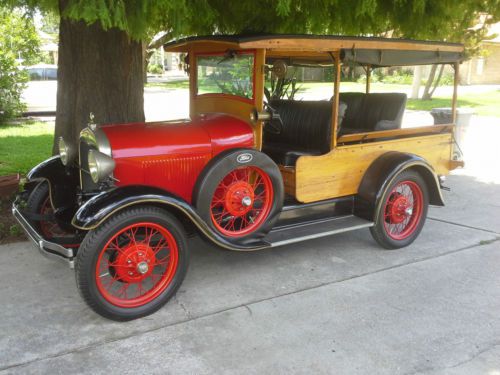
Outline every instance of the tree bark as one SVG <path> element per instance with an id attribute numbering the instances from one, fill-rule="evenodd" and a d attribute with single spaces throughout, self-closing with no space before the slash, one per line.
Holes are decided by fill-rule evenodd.
<path id="1" fill-rule="evenodd" d="M 437 65 L 432 65 L 432 66 L 428 77 L 426 83 L 422 97 L 423 100 L 428 100 L 431 98 L 430 93 L 431 88 L 434 81 L 437 68 Z"/>
<path id="2" fill-rule="evenodd" d="M 415 66 L 414 69 L 413 82 L 412 84 L 411 99 L 418 99 L 419 97 L 419 92 L 421 84 L 422 68 L 422 66 Z"/>
<path id="3" fill-rule="evenodd" d="M 66 141 L 77 145 L 79 134 L 82 128 L 87 126 L 90 113 L 94 113 L 96 124 L 135 122 L 144 121 L 143 78 L 143 56 L 141 42 L 131 40 L 126 33 L 117 29 L 104 30 L 99 24 L 88 25 L 84 22 L 70 20 L 61 16 L 59 35 L 58 82 L 55 135 L 53 152 L 57 154 L 57 139 L 62 135 Z M 61 0 L 60 6 L 63 11 L 65 1 Z"/>

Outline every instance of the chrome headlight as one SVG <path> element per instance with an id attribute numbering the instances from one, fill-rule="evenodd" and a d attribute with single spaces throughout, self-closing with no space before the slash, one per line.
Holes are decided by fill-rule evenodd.
<path id="1" fill-rule="evenodd" d="M 111 157 L 96 150 L 91 149 L 88 153 L 88 164 L 89 172 L 93 182 L 96 183 L 102 181 L 111 175 L 115 167 L 115 161 Z"/>
<path id="2" fill-rule="evenodd" d="M 60 159 L 63 165 L 67 166 L 69 164 L 73 161 L 76 154 L 76 150 L 64 141 L 63 137 L 59 137 L 58 144 Z"/>

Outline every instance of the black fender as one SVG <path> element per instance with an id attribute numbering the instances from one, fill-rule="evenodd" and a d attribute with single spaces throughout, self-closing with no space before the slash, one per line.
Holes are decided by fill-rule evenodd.
<path id="1" fill-rule="evenodd" d="M 256 241 L 242 245 L 235 244 L 228 241 L 213 231 L 197 213 L 193 207 L 181 198 L 164 190 L 154 187 L 139 185 L 128 185 L 130 186 L 119 187 L 103 192 L 91 198 L 80 207 L 72 219 L 72 225 L 76 228 L 81 230 L 88 231 L 96 228 L 100 225 L 107 219 L 119 211 L 131 206 L 138 205 L 153 205 L 167 210 L 173 214 L 182 221 L 187 220 L 194 225 L 203 236 L 217 246 L 231 250 L 249 251 L 263 249 L 269 247 L 268 243 L 261 241 Z"/>
<path id="2" fill-rule="evenodd" d="M 433 168 L 422 158 L 413 154 L 392 151 L 384 154 L 377 158 L 369 167 L 365 173 L 360 184 L 355 200 L 354 211 L 355 215 L 373 221 L 377 205 L 383 195 L 395 177 L 402 172 L 409 169 L 417 171 L 423 178 L 427 185 L 429 192 L 429 204 L 437 206 L 444 206 L 444 202 L 438 178 Z"/>
<path id="3" fill-rule="evenodd" d="M 52 205 L 56 212 L 56 217 L 63 221 L 69 221 L 74 213 L 77 205 L 76 200 L 77 189 L 79 182 L 79 170 L 74 167 L 67 167 L 62 164 L 59 156 L 53 156 L 34 167 L 26 176 L 27 181 L 24 186 L 24 190 L 29 194 L 36 185 L 42 181 L 47 181 L 49 185 L 50 200 Z"/>

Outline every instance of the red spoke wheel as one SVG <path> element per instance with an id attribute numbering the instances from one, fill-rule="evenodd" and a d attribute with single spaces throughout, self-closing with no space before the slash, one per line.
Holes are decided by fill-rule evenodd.
<path id="1" fill-rule="evenodd" d="M 401 173 L 385 192 L 379 205 L 375 226 L 371 228 L 372 233 L 375 239 L 383 246 L 390 249 L 399 248 L 408 245 L 414 241 L 419 234 L 424 224 L 428 207 L 428 192 L 425 182 L 419 174 L 415 172 L 410 171 Z"/>
<path id="2" fill-rule="evenodd" d="M 241 167 L 232 171 L 223 178 L 218 185 L 214 193 L 211 203 L 211 219 L 218 231 L 227 236 L 232 237 L 238 237 L 251 233 L 260 226 L 270 212 L 273 200 L 273 188 L 271 180 L 267 174 L 257 167 Z"/>
<path id="3" fill-rule="evenodd" d="M 89 232 L 85 238 L 78 253 L 76 270 L 79 289 L 87 304 L 101 315 L 116 320 L 130 320 L 152 313 L 161 307 L 173 296 L 180 285 L 187 270 L 188 256 L 184 233 L 180 223 L 169 213 L 155 207 L 142 207 L 125 210 L 114 216 L 95 230 Z"/>
<path id="4" fill-rule="evenodd" d="M 278 167 L 268 156 L 256 150 L 246 149 L 232 149 L 224 152 L 216 156 L 205 168 L 198 180 L 193 193 L 193 202 L 198 212 L 212 230 L 232 242 L 242 242 L 264 237 L 277 221 L 283 205 L 284 189 L 282 177 Z"/>
<path id="5" fill-rule="evenodd" d="M 406 238 L 412 234 L 416 229 L 421 219 L 423 202 L 423 194 L 421 188 L 413 181 L 400 181 L 392 190 L 385 204 L 384 211 L 384 226 L 387 233 L 390 237 L 396 240 L 401 240 Z"/>
<path id="6" fill-rule="evenodd" d="M 100 292 L 106 300 L 117 306 L 126 307 L 135 307 L 143 305 L 152 301 L 165 290 L 171 282 L 177 268 L 179 255 L 176 241 L 169 231 L 157 224 L 145 222 L 131 225 L 123 229 L 113 236 L 103 248 L 98 258 L 96 270 L 96 281 Z"/>

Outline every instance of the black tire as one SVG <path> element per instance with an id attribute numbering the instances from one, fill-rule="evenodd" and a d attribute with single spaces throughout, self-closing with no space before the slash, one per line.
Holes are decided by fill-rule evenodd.
<path id="1" fill-rule="evenodd" d="M 375 225 L 369 229 L 373 237 L 381 246 L 387 249 L 398 249 L 410 245 L 419 235 L 425 223 L 427 215 L 429 200 L 429 195 L 427 186 L 425 181 L 419 173 L 410 170 L 401 173 L 390 184 L 377 204 L 375 219 Z M 407 191 L 411 191 L 411 195 L 415 201 L 419 195 L 418 189 L 421 193 L 420 211 L 419 209 L 413 218 L 413 207 L 410 214 L 406 213 L 398 216 L 402 218 L 406 216 L 409 220 L 405 227 L 404 222 L 400 224 L 391 223 L 390 212 L 390 205 L 393 205 L 394 200 L 398 198 L 397 194 L 402 195 L 397 191 L 393 191 L 398 185 L 407 187 Z M 392 225 L 397 229 L 397 225 L 401 225 L 402 232 L 397 234 L 392 233 L 388 225 Z M 407 184 L 399 185 L 407 180 Z"/>
<path id="2" fill-rule="evenodd" d="M 173 215 L 166 211 L 156 207 L 142 206 L 122 210 L 95 229 L 88 232 L 81 245 L 77 255 L 75 271 L 78 290 L 88 306 L 102 316 L 112 320 L 125 321 L 136 319 L 153 313 L 166 304 L 175 294 L 184 279 L 187 272 L 189 261 L 189 252 L 183 227 Z M 142 305 L 130 307 L 117 306 L 109 301 L 101 292 L 97 284 L 96 269 L 99 256 L 110 239 L 121 230 L 135 224 L 144 222 L 153 223 L 167 230 L 172 235 L 177 247 L 178 253 L 177 266 L 169 283 L 164 290 L 150 301 Z M 108 270 L 112 271 L 108 263 Z"/>
<path id="3" fill-rule="evenodd" d="M 38 183 L 32 191 L 29 196 L 26 203 L 26 212 L 37 215 L 42 214 L 42 210 L 46 204 L 50 204 L 49 193 L 49 185 L 47 181 L 43 181 Z M 31 223 L 33 227 L 47 239 L 52 239 L 56 236 L 47 234 L 42 228 L 42 222 L 38 220 L 35 220 Z M 62 234 L 67 233 L 56 224 L 58 223 L 50 223 L 55 225 L 55 229 Z"/>
<path id="4" fill-rule="evenodd" d="M 252 149 L 233 149 L 220 154 L 207 165 L 198 180 L 194 190 L 193 201 L 197 210 L 200 215 L 213 230 L 228 240 L 234 242 L 243 243 L 250 239 L 262 238 L 270 231 L 278 219 L 283 206 L 284 192 L 284 187 L 282 177 L 278 167 L 273 160 L 263 153 Z M 227 235 L 223 233 L 216 227 L 212 221 L 211 205 L 212 199 L 219 184 L 228 174 L 235 170 L 244 167 L 254 167 L 259 169 L 269 177 L 273 192 L 273 196 L 270 209 L 263 222 L 250 233 L 242 235 Z"/>

